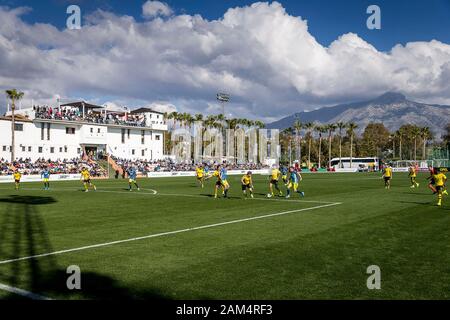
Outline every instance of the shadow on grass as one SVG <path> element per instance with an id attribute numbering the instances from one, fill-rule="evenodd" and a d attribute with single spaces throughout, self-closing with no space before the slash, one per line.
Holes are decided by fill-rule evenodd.
<path id="1" fill-rule="evenodd" d="M 152 289 L 140 290 L 132 290 L 121 285 L 116 279 L 97 273 L 81 271 L 81 290 L 68 290 L 66 283 L 70 274 L 65 273 L 68 266 L 59 266 L 55 255 L 11 262 L 0 266 L 0 282 L 12 287 L 16 287 L 38 294 L 59 299 L 96 299 L 100 300 L 131 299 L 169 299 L 157 290 Z M 0 204 L 3 208 L 0 218 L 0 261 L 32 256 L 55 251 L 50 240 L 44 218 L 38 209 L 57 202 L 53 197 L 11 195 L 0 199 Z M 3 299 L 23 299 L 23 297 L 9 292 Z"/>

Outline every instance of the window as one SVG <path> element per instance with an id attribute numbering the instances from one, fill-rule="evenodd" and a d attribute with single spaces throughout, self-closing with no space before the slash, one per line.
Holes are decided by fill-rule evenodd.
<path id="1" fill-rule="evenodd" d="M 135 149 L 132 149 L 132 155 L 135 155 Z"/>
<path id="2" fill-rule="evenodd" d="M 141 133 L 141 144 L 145 144 L 145 130 L 142 130 Z"/>
<path id="3" fill-rule="evenodd" d="M 101 133 L 101 130 L 102 129 L 98 128 L 97 133 Z"/>
<path id="4" fill-rule="evenodd" d="M 50 140 L 50 130 L 51 124 L 49 123 L 47 123 L 47 140 Z"/>
<path id="5" fill-rule="evenodd" d="M 127 130 L 127 138 L 130 139 L 130 131 L 132 130 L 128 129 Z"/>
<path id="6" fill-rule="evenodd" d="M 125 143 L 125 129 L 121 129 L 121 142 L 124 143 Z"/>
<path id="7" fill-rule="evenodd" d="M 27 147 L 23 146 L 21 148 L 22 152 L 25 152 L 26 148 Z"/>
<path id="8" fill-rule="evenodd" d="M 160 135 L 155 135 L 155 140 L 159 141 L 160 139 Z"/>
<path id="9" fill-rule="evenodd" d="M 75 128 L 70 127 L 66 127 L 66 134 L 75 134 Z"/>
<path id="10" fill-rule="evenodd" d="M 54 147 L 50 147 L 50 153 L 54 153 Z"/>
<path id="11" fill-rule="evenodd" d="M 159 115 L 157 115 L 157 119 L 159 119 Z"/>
<path id="12" fill-rule="evenodd" d="M 81 148 L 77 148 L 77 154 L 81 154 Z"/>
<path id="13" fill-rule="evenodd" d="M 17 131 L 23 131 L 23 124 L 17 123 L 15 123 L 14 130 Z"/>
<path id="14" fill-rule="evenodd" d="M 90 129 L 90 133 L 93 133 L 93 128 L 91 127 Z"/>
<path id="15" fill-rule="evenodd" d="M 41 123 L 41 140 L 44 140 L 45 128 L 45 123 Z"/>
<path id="16" fill-rule="evenodd" d="M 59 149 L 60 154 L 61 152 L 62 154 L 63 149 L 61 146 Z"/>
<path id="17" fill-rule="evenodd" d="M 38 147 L 38 153 L 42 153 L 43 151 L 43 147 Z"/>
<path id="18" fill-rule="evenodd" d="M 144 156 L 145 156 L 145 150 L 142 150 L 141 155 Z"/>
<path id="19" fill-rule="evenodd" d="M 28 148 L 28 152 L 31 152 L 32 151 L 32 147 L 30 145 Z"/>
<path id="20" fill-rule="evenodd" d="M 3 146 L 3 151 L 6 151 L 7 150 L 7 146 Z"/>
<path id="21" fill-rule="evenodd" d="M 67 153 L 68 151 L 68 147 L 66 146 L 64 146 L 64 152 Z"/>

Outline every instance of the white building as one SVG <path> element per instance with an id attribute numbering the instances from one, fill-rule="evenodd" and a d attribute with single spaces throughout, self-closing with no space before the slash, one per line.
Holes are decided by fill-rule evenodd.
<path id="1" fill-rule="evenodd" d="M 83 102 L 62 105 L 59 109 L 69 110 L 78 114 L 77 118 L 46 116 L 49 114 L 34 108 L 16 110 L 15 141 L 15 158 L 30 158 L 34 161 L 39 158 L 43 158 L 52 160 L 78 158 L 84 153 L 89 154 L 107 153 L 119 158 L 149 160 L 158 160 L 163 158 L 164 142 L 164 132 L 168 130 L 161 113 L 145 108 L 132 111 L 126 115 L 115 113 L 107 114 L 102 107 L 96 106 Z M 9 111 L 5 117 L 0 117 L 0 157 L 9 160 L 11 156 L 11 117 Z M 128 121 L 129 117 L 139 118 L 139 123 Z M 94 114 L 96 120 L 92 120 Z M 59 120 L 54 118 L 65 118 Z"/>

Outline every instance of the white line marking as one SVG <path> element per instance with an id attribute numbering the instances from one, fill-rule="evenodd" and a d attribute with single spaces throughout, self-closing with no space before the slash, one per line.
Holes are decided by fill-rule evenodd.
<path id="1" fill-rule="evenodd" d="M 14 287 L 13 287 L 0 283 L 0 290 L 3 290 L 9 292 L 26 297 L 27 298 L 35 300 L 51 300 L 53 299 L 40 295 L 21 289 Z"/>
<path id="2" fill-rule="evenodd" d="M 103 247 L 123 243 L 159 237 L 187 232 L 204 229 L 217 227 L 226 225 L 255 220 L 285 215 L 287 214 L 318 209 L 343 204 L 336 201 L 336 203 L 326 204 L 313 207 L 306 208 L 293 210 L 253 217 L 212 224 L 172 231 L 154 234 L 152 234 L 145 236 L 109 242 L 92 245 L 69 249 L 57 251 L 53 252 L 18 258 L 8 260 L 0 261 L 0 265 L 6 264 L 14 262 L 61 254 L 72 252 L 85 250 L 95 248 Z"/>

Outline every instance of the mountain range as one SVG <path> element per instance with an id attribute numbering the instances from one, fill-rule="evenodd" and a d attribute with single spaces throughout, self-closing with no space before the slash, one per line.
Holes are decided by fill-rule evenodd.
<path id="1" fill-rule="evenodd" d="M 403 125 L 410 124 L 429 127 L 437 139 L 445 132 L 446 125 L 450 123 L 450 106 L 422 103 L 409 100 L 401 93 L 393 92 L 388 92 L 380 96 L 370 100 L 337 105 L 332 107 L 325 107 L 312 111 L 306 111 L 297 113 L 266 125 L 268 129 L 278 129 L 282 130 L 292 126 L 297 119 L 303 123 L 310 122 L 322 123 L 320 124 L 343 122 L 347 123 L 352 122 L 357 123 L 360 133 L 370 122 L 379 123 L 383 123 L 390 131 L 394 131 Z"/>

